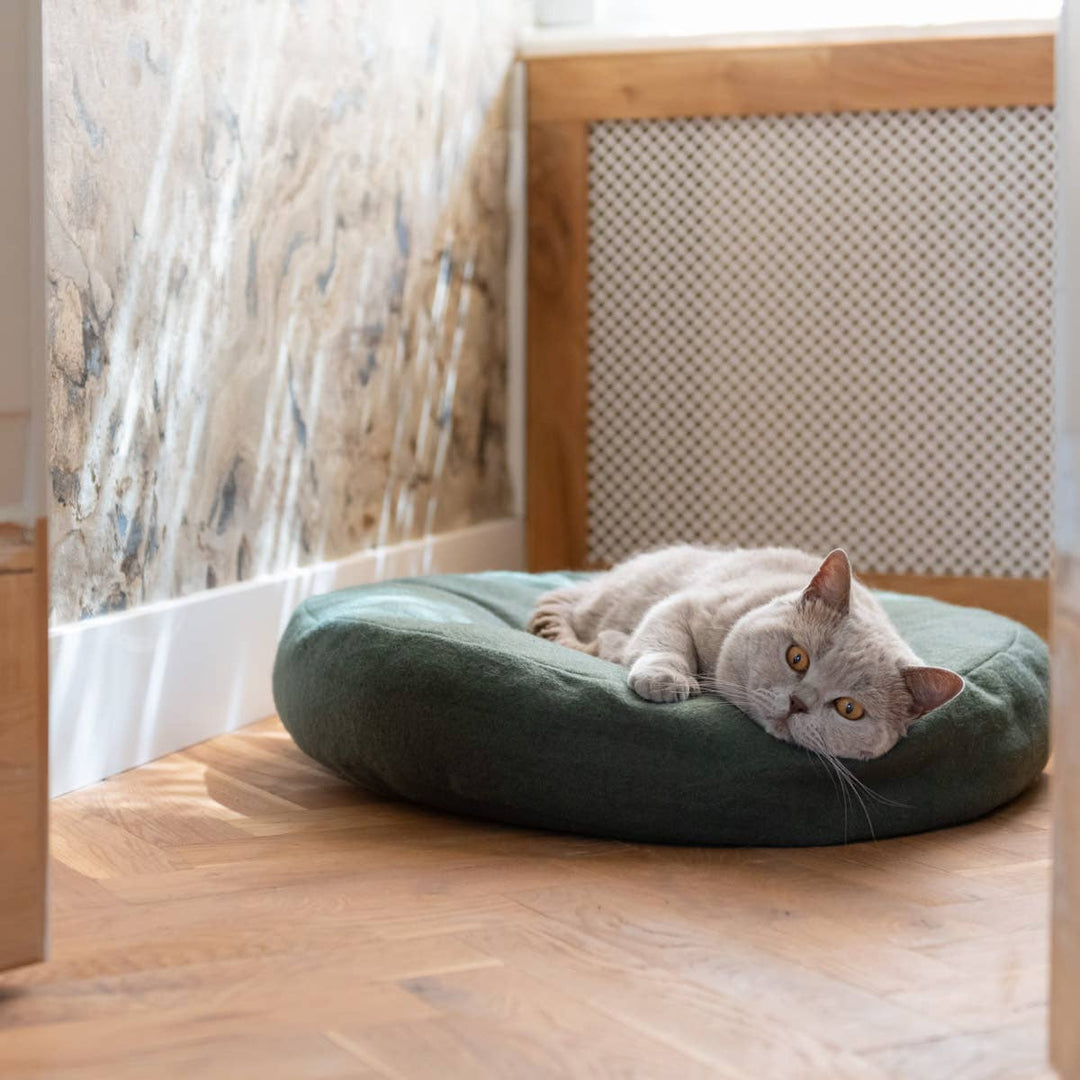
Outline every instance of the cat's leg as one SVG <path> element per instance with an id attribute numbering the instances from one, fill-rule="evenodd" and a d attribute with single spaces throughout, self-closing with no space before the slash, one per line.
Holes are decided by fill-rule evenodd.
<path id="1" fill-rule="evenodd" d="M 528 631 L 549 641 L 593 655 L 598 655 L 597 641 L 584 643 L 579 640 L 571 622 L 571 616 L 575 605 L 579 602 L 585 591 L 581 586 L 570 586 L 554 590 L 540 597 L 529 621 Z"/>
<path id="2" fill-rule="evenodd" d="M 623 664 L 627 645 L 630 639 L 630 635 L 618 630 L 605 629 L 600 631 L 597 637 L 597 655 L 602 659 L 618 664 Z"/>
<path id="3" fill-rule="evenodd" d="M 623 662 L 630 665 L 628 683 L 638 696 L 654 702 L 668 703 L 682 701 L 701 691 L 696 678 L 697 655 L 689 625 L 685 597 L 675 596 L 662 601 L 649 610 L 627 645 Z"/>

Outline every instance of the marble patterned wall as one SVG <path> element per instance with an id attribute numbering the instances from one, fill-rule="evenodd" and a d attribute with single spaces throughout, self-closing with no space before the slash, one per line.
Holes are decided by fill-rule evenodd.
<path id="1" fill-rule="evenodd" d="M 504 515 L 510 507 L 504 436 L 507 84 L 518 5 L 512 0 L 227 0 L 166 4 L 142 0 L 45 0 L 48 308 L 51 349 L 51 512 L 54 622 L 84 618 Z"/>

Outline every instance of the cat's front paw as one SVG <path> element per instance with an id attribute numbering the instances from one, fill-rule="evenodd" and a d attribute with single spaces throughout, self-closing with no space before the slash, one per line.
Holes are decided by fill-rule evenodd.
<path id="1" fill-rule="evenodd" d="M 680 702 L 699 692 L 698 682 L 690 675 L 671 667 L 652 664 L 643 664 L 639 662 L 632 667 L 628 679 L 631 689 L 639 696 L 647 700 L 660 703 Z"/>

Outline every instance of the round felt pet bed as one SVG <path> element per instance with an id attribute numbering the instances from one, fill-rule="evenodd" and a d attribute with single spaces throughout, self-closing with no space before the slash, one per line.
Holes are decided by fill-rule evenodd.
<path id="1" fill-rule="evenodd" d="M 282 720 L 302 750 L 341 776 L 369 788 L 447 811 L 516 824 L 634 841 L 732 845 L 816 845 L 900 835 L 971 820 L 1014 798 L 1040 775 L 1048 757 L 1047 646 L 1027 628 L 998 615 L 906 595 L 878 594 L 895 625 L 925 663 L 950 667 L 965 676 L 967 688 L 951 702 L 915 723 L 907 737 L 881 759 L 845 764 L 873 794 L 860 790 L 863 805 L 805 750 L 772 738 L 736 708 L 712 694 L 669 706 L 645 702 L 628 689 L 625 669 L 527 634 L 523 629 L 536 598 L 579 575 L 488 573 L 395 581 L 309 598 L 295 612 L 280 645 L 274 672 L 274 695 Z"/>

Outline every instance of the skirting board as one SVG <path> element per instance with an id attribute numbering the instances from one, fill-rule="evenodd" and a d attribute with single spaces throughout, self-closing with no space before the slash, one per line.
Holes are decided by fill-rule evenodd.
<path id="1" fill-rule="evenodd" d="M 358 554 L 334 561 L 58 628 L 50 632 L 50 793 L 56 796 L 272 714 L 271 672 L 278 639 L 295 606 L 309 595 L 394 577 L 423 574 L 522 569 L 524 562 L 523 523 L 517 519 L 505 519 Z"/>

